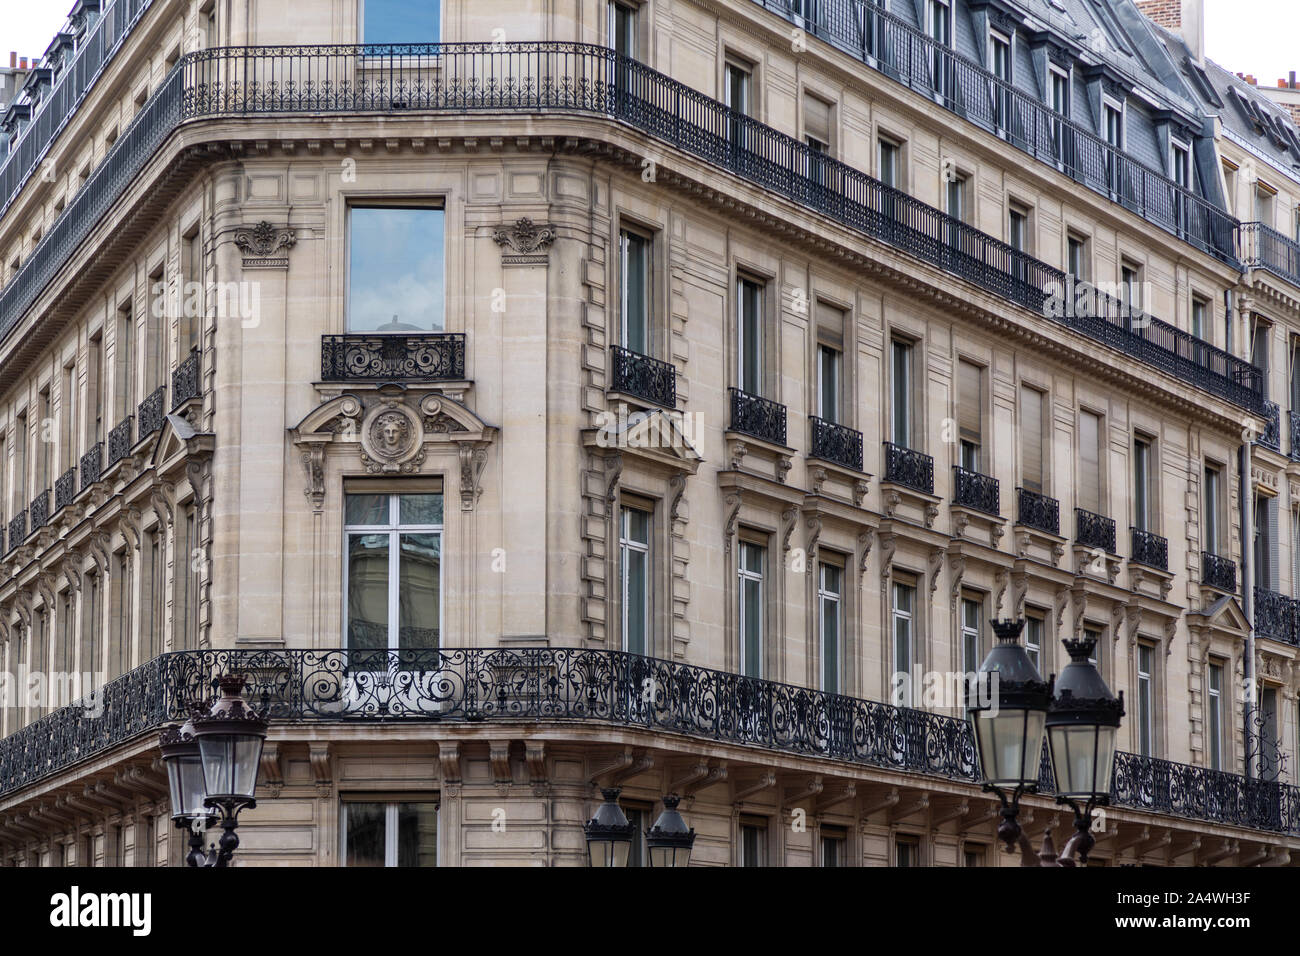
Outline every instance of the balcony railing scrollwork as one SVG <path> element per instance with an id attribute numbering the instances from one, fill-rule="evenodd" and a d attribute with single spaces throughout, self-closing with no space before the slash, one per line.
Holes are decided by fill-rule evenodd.
<path id="1" fill-rule="evenodd" d="M 1300 461 L 1300 411 L 1293 410 L 1288 413 L 1290 442 L 1289 443 L 1289 456 L 1292 461 Z"/>
<path id="2" fill-rule="evenodd" d="M 1237 589 L 1236 580 L 1237 564 L 1232 559 L 1210 552 L 1202 551 L 1202 584 L 1228 593 L 1235 594 Z"/>
<path id="3" fill-rule="evenodd" d="M 1248 267 L 1266 269 L 1296 286 L 1300 286 L 1300 242 L 1281 233 L 1259 222 L 1248 222 L 1241 225 L 1241 242 L 1243 253 L 1243 264 Z"/>
<path id="4" fill-rule="evenodd" d="M 31 501 L 28 512 L 30 523 L 29 533 L 34 533 L 44 527 L 48 523 L 50 515 L 50 494 L 48 489 L 39 494 Z"/>
<path id="5" fill-rule="evenodd" d="M 55 512 L 59 511 L 74 501 L 77 491 L 77 470 L 75 466 L 66 470 L 55 482 Z"/>
<path id="6" fill-rule="evenodd" d="M 23 511 L 14 516 L 9 522 L 7 528 L 7 553 L 11 552 L 17 548 L 27 539 L 27 513 Z"/>
<path id="7" fill-rule="evenodd" d="M 1017 488 L 1017 523 L 1054 536 L 1060 536 L 1060 525 L 1059 502 L 1055 499 L 1024 488 Z"/>
<path id="8" fill-rule="evenodd" d="M 927 494 L 934 494 L 934 463 L 932 457 L 890 442 L 884 442 L 885 464 L 883 481 L 900 485 Z"/>
<path id="9" fill-rule="evenodd" d="M 730 430 L 744 434 L 781 446 L 785 446 L 787 437 L 787 409 L 784 405 L 746 392 L 733 386 L 730 390 Z"/>
<path id="10" fill-rule="evenodd" d="M 1000 485 L 998 479 L 954 465 L 954 493 L 953 504 L 972 508 L 993 516 L 1000 516 Z"/>
<path id="11" fill-rule="evenodd" d="M 130 455 L 132 445 L 132 434 L 133 420 L 132 416 L 127 416 L 110 431 L 108 437 L 108 464 L 110 468 Z"/>
<path id="12" fill-rule="evenodd" d="M 615 345 L 611 350 L 613 359 L 612 378 L 612 389 L 666 408 L 676 408 L 676 394 L 675 367 L 671 364 Z"/>
<path id="13" fill-rule="evenodd" d="M 172 374 L 172 407 L 173 411 L 181 407 L 190 401 L 201 397 L 201 352 L 195 347 L 186 359 L 179 364 Z"/>
<path id="14" fill-rule="evenodd" d="M 104 446 L 102 442 L 96 442 L 80 459 L 80 490 L 84 490 L 101 479 L 103 468 L 103 456 Z"/>
<path id="15" fill-rule="evenodd" d="M 1297 636 L 1297 602 L 1286 596 L 1261 585 L 1255 585 L 1253 592 L 1252 614 L 1254 629 L 1257 636 L 1296 646 L 1300 643 Z"/>
<path id="16" fill-rule="evenodd" d="M 1131 560 L 1136 563 L 1163 571 L 1168 571 L 1168 543 L 1167 539 L 1147 530 L 1131 528 Z"/>
<path id="17" fill-rule="evenodd" d="M 811 432 L 811 456 L 835 464 L 858 471 L 863 471 L 863 438 L 862 433 L 843 425 L 815 416 L 810 416 Z"/>
<path id="18" fill-rule="evenodd" d="M 1079 546 L 1092 549 L 1099 549 L 1108 554 L 1116 554 L 1116 525 L 1114 520 L 1076 507 L 1076 530 L 1075 541 Z"/>
<path id="19" fill-rule="evenodd" d="M 136 442 L 142 442 L 146 438 L 161 431 L 165 416 L 165 402 L 166 390 L 165 386 L 159 386 L 142 401 L 137 410 L 138 433 L 136 437 Z"/>
<path id="20" fill-rule="evenodd" d="M 460 380 L 465 378 L 466 338 L 463 333 L 414 333 L 410 334 L 360 334 L 326 335 L 322 337 L 322 380 L 328 382 L 364 381 L 433 381 Z"/>
<path id="21" fill-rule="evenodd" d="M 1262 415 L 1265 420 L 1265 426 L 1263 432 L 1256 438 L 1256 443 L 1275 451 L 1281 452 L 1280 408 L 1277 403 L 1265 400 Z"/>

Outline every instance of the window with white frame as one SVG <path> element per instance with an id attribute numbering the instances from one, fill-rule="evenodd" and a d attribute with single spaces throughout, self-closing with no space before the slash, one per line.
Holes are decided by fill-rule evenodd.
<path id="1" fill-rule="evenodd" d="M 1042 654 L 1044 629 L 1044 618 L 1038 615 L 1030 614 L 1026 620 L 1025 643 L 1027 655 L 1035 667 L 1041 674 L 1043 666 Z"/>
<path id="2" fill-rule="evenodd" d="M 898 706 L 913 706 L 914 694 L 911 684 L 911 674 L 914 657 L 914 633 L 915 587 L 896 581 L 893 586 L 892 603 L 893 637 L 893 663 L 894 677 L 892 683 L 896 690 L 894 704 Z"/>
<path id="3" fill-rule="evenodd" d="M 818 593 L 821 670 L 821 688 L 825 693 L 838 694 L 844 693 L 842 678 L 844 654 L 843 641 L 843 568 L 827 562 L 819 562 Z"/>
<path id="4" fill-rule="evenodd" d="M 609 44 L 617 55 L 636 59 L 638 51 L 637 43 L 638 11 L 636 6 L 615 0 L 609 4 L 609 20 L 608 24 Z"/>
<path id="5" fill-rule="evenodd" d="M 840 421 L 841 391 L 840 373 L 842 355 L 839 349 L 825 343 L 819 343 L 817 347 L 817 416 L 828 422 L 836 423 Z"/>
<path id="6" fill-rule="evenodd" d="M 1208 768 L 1215 770 L 1223 770 L 1224 712 L 1224 667 L 1222 663 L 1210 663 L 1207 669 L 1206 744 L 1207 748 L 1206 758 Z"/>
<path id="7" fill-rule="evenodd" d="M 1137 670 L 1137 744 L 1139 754 L 1145 756 L 1155 756 L 1156 726 L 1155 721 L 1156 694 L 1155 681 L 1155 648 L 1147 643 L 1140 643 L 1136 646 L 1138 651 Z"/>
<path id="8" fill-rule="evenodd" d="M 1134 527 L 1140 531 L 1151 531 L 1152 513 L 1152 492 L 1153 488 L 1152 475 L 1153 459 L 1152 440 L 1142 437 L 1136 437 L 1133 444 L 1134 504 Z"/>
<path id="9" fill-rule="evenodd" d="M 1085 639 L 1093 641 L 1093 650 L 1088 659 L 1091 664 L 1105 677 L 1105 672 L 1103 667 L 1102 646 L 1102 630 L 1085 623 L 1084 632 Z"/>
<path id="10" fill-rule="evenodd" d="M 1190 189 L 1191 183 L 1191 152 L 1189 144 L 1175 140 L 1171 144 L 1170 169 L 1171 177 L 1177 185 L 1185 189 Z"/>
<path id="11" fill-rule="evenodd" d="M 741 541 L 738 573 L 739 605 L 739 627 L 741 671 L 745 676 L 763 677 L 763 648 L 766 548 L 753 542 Z"/>
<path id="12" fill-rule="evenodd" d="M 653 239 L 637 231 L 625 229 L 620 231 L 619 248 L 620 252 L 621 336 L 623 348 L 644 355 L 650 355 L 652 346 L 650 330 L 651 316 Z"/>
<path id="13" fill-rule="evenodd" d="M 878 141 L 878 178 L 883 185 L 896 189 L 902 189 L 901 164 L 901 148 L 900 144 L 886 137 L 880 137 Z"/>
<path id="14" fill-rule="evenodd" d="M 443 494 L 432 492 L 413 493 L 350 493 L 345 495 L 346 554 L 343 585 L 346 598 L 345 630 L 348 649 L 417 651 L 437 649 L 440 645 L 442 609 L 441 554 L 443 528 Z"/>
<path id="15" fill-rule="evenodd" d="M 765 372 L 763 324 L 763 284 L 754 279 L 742 276 L 736 280 L 739 388 L 750 395 L 763 396 Z"/>
<path id="16" fill-rule="evenodd" d="M 651 517 L 647 511 L 631 507 L 622 507 L 620 521 L 620 575 L 622 615 L 623 650 L 636 654 L 648 654 L 651 614 L 650 577 L 650 539 Z"/>
<path id="17" fill-rule="evenodd" d="M 340 817 L 343 866 L 352 867 L 434 867 L 438 865 L 438 803 L 431 800 L 399 800 L 344 800 Z"/>
<path id="18" fill-rule="evenodd" d="M 911 448 L 912 437 L 913 401 L 913 357 L 914 349 L 912 343 L 899 339 L 892 339 L 891 346 L 892 425 L 891 439 L 894 444 L 904 448 Z"/>
<path id="19" fill-rule="evenodd" d="M 968 697 L 975 691 L 973 682 L 982 662 L 983 601 L 972 597 L 964 597 L 961 603 L 961 666 Z"/>

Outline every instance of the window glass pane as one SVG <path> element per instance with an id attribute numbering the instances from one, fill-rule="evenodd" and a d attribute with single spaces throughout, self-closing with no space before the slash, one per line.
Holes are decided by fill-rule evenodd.
<path id="1" fill-rule="evenodd" d="M 761 286 L 749 280 L 741 280 L 739 284 L 741 353 L 740 357 L 741 389 L 749 394 L 758 395 L 762 393 L 763 374 L 761 312 Z"/>
<path id="2" fill-rule="evenodd" d="M 623 273 L 624 347 L 639 354 L 649 354 L 648 328 L 649 324 L 648 305 L 649 283 L 649 241 L 640 235 L 624 232 L 622 236 L 624 251 Z"/>
<path id="3" fill-rule="evenodd" d="M 375 649 L 388 647 L 388 614 L 389 534 L 354 534 L 348 536 L 348 647 L 356 649 Z"/>
<path id="4" fill-rule="evenodd" d="M 350 494 L 345 496 L 345 524 L 350 527 L 361 526 L 385 526 L 390 523 L 389 504 L 389 496 L 372 494 Z"/>
<path id="5" fill-rule="evenodd" d="M 362 42 L 370 44 L 381 43 L 436 43 L 440 41 L 440 0 L 362 0 Z"/>
<path id="6" fill-rule="evenodd" d="M 398 857 L 396 862 L 398 867 L 433 867 L 437 865 L 437 811 L 435 803 L 403 803 L 398 805 L 398 836 L 397 843 Z"/>
<path id="7" fill-rule="evenodd" d="M 440 534 L 402 534 L 400 538 L 399 645 L 401 649 L 437 648 L 439 641 L 440 609 Z"/>
<path id="8" fill-rule="evenodd" d="M 649 513 L 630 508 L 624 510 L 625 520 L 625 536 L 631 541 L 643 544 L 648 544 L 649 526 Z"/>
<path id="9" fill-rule="evenodd" d="M 444 313 L 444 211 L 437 209 L 354 207 L 351 211 L 348 304 L 348 330 L 354 332 L 426 332 L 443 330 Z M 404 36 L 413 35 L 408 24 Z"/>
<path id="10" fill-rule="evenodd" d="M 346 864 L 353 867 L 381 867 L 385 865 L 385 805 L 380 803 L 349 803 L 344 804 L 346 816 L 345 826 L 346 840 L 345 854 Z"/>
<path id="11" fill-rule="evenodd" d="M 419 494 L 417 495 L 401 495 L 399 499 L 399 520 L 402 525 L 437 526 L 443 524 L 443 496 L 439 494 Z"/>
<path id="12" fill-rule="evenodd" d="M 762 598 L 761 581 L 749 579 L 742 582 L 742 610 L 744 621 L 743 647 L 744 663 L 744 673 L 749 676 L 761 676 L 761 638 Z"/>

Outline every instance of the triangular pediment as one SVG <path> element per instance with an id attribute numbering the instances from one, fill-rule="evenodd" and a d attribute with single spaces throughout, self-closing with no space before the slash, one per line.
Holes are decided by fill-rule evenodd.
<path id="1" fill-rule="evenodd" d="M 1204 626 L 1244 636 L 1249 631 L 1250 625 L 1236 597 L 1231 595 L 1223 595 L 1199 613 Z"/>
<path id="2" fill-rule="evenodd" d="M 198 432 L 185 417 L 175 414 L 169 414 L 164 417 L 163 423 L 153 447 L 151 458 L 154 471 L 165 476 L 182 467 L 188 458 L 205 451 L 211 452 L 212 444 L 212 435 Z"/>
<path id="3" fill-rule="evenodd" d="M 586 446 L 638 455 L 694 473 L 703 459 L 696 446 L 696 437 L 684 413 L 662 409 L 654 409 L 617 415 L 610 413 L 600 427 L 583 432 Z"/>

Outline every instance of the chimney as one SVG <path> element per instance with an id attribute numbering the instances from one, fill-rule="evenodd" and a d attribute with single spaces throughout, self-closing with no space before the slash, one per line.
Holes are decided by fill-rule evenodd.
<path id="1" fill-rule="evenodd" d="M 17 55 L 15 51 L 11 51 L 10 58 L 10 69 L 15 69 L 17 64 Z"/>
<path id="2" fill-rule="evenodd" d="M 1140 12 L 1154 23 L 1179 36 L 1186 45 L 1194 58 L 1203 65 L 1205 45 L 1204 38 L 1204 0 L 1136 0 L 1136 5 Z"/>

